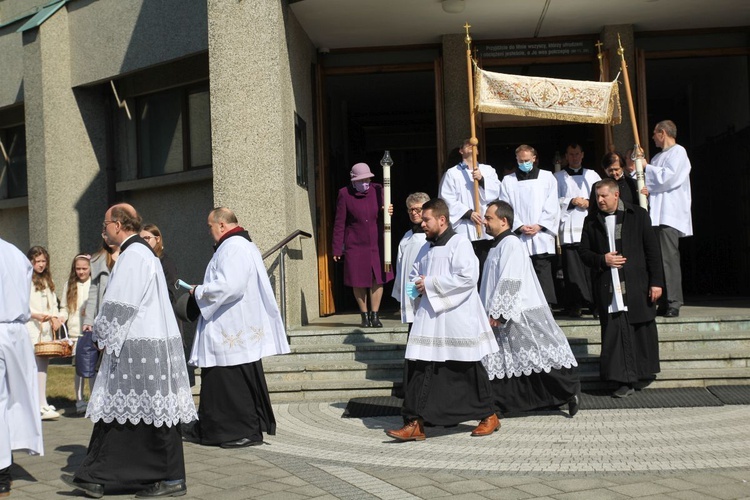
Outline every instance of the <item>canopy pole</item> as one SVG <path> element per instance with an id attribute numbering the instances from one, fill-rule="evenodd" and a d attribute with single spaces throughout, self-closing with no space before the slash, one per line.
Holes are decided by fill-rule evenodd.
<path id="1" fill-rule="evenodd" d="M 472 40 L 469 33 L 470 26 L 467 22 L 464 26 L 466 33 L 465 42 L 467 46 L 466 52 L 467 70 L 470 113 L 471 134 L 470 143 L 472 146 L 472 170 L 475 171 L 478 169 L 478 162 L 477 158 L 478 154 L 478 140 L 476 137 L 476 133 L 474 97 L 471 46 Z M 481 214 L 479 190 L 479 181 L 474 178 L 474 209 L 477 213 Z M 483 234 L 482 223 L 476 224 L 477 237 L 481 239 Z"/>
<path id="2" fill-rule="evenodd" d="M 618 53 L 621 57 L 621 68 L 623 75 L 633 134 L 635 143 L 633 148 L 635 159 L 637 186 L 640 206 L 645 209 L 648 209 L 648 201 L 646 196 L 641 192 L 645 186 L 645 180 L 639 136 L 629 78 L 627 67 L 624 54 L 624 50 L 621 43 L 620 35 L 618 32 Z"/>

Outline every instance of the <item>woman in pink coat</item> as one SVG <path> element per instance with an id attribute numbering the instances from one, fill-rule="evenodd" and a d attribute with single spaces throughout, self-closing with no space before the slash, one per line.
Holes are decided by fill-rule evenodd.
<path id="1" fill-rule="evenodd" d="M 343 259 L 344 269 L 344 284 L 353 288 L 354 295 L 361 313 L 361 327 L 383 327 L 379 317 L 379 309 L 383 293 L 383 285 L 393 279 L 393 272 L 385 273 L 383 267 L 383 186 L 371 182 L 373 177 L 368 164 L 358 163 L 353 166 L 350 173 L 351 184 L 339 190 L 333 234 L 333 259 L 337 262 Z M 367 294 L 369 288 L 371 309 L 368 313 Z"/>

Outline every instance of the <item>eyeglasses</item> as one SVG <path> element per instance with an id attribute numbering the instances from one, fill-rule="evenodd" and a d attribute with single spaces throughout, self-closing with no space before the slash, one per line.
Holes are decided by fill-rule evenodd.
<path id="1" fill-rule="evenodd" d="M 414 214 L 421 213 L 422 211 L 422 207 L 417 207 L 413 208 L 409 208 L 408 211 L 409 213 Z"/>
<path id="2" fill-rule="evenodd" d="M 111 223 L 116 223 L 120 221 L 112 220 L 109 221 L 105 220 L 102 225 L 102 230 L 106 230 L 107 226 Z"/>
<path id="3" fill-rule="evenodd" d="M 154 236 L 143 236 L 142 239 L 148 242 L 156 237 Z"/>

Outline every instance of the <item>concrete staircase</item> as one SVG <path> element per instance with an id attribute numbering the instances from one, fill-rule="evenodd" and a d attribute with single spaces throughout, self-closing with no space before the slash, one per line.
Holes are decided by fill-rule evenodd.
<path id="1" fill-rule="evenodd" d="M 303 327 L 289 331 L 292 354 L 264 359 L 264 368 L 272 402 L 311 400 L 342 401 L 355 397 L 392 395 L 401 385 L 407 328 L 394 318 L 385 319 L 383 328 L 374 329 L 345 326 L 358 323 L 358 315 L 335 316 L 336 323 L 331 322 Z M 660 341 L 661 372 L 651 387 L 691 387 L 713 385 L 750 384 L 750 315 L 704 315 L 687 315 L 671 319 L 661 318 L 657 319 Z M 601 347 L 599 322 L 593 319 L 567 320 L 558 320 L 565 333 L 577 358 L 584 390 L 608 387 L 599 381 L 598 366 Z"/>
<path id="2" fill-rule="evenodd" d="M 364 329 L 340 326 L 317 329 L 306 328 L 289 331 L 293 354 L 267 359 L 264 364 L 268 383 L 274 401 L 309 400 L 345 400 L 352 397 L 390 395 L 401 382 L 406 336 L 406 328 L 395 321 L 388 321 L 383 329 Z M 689 316 L 671 319 L 658 318 L 662 371 L 651 387 L 679 387 L 750 383 L 750 316 L 702 317 Z M 599 322 L 591 319 L 559 321 L 578 360 L 584 389 L 603 387 L 598 377 L 598 364 L 601 347 Z"/>

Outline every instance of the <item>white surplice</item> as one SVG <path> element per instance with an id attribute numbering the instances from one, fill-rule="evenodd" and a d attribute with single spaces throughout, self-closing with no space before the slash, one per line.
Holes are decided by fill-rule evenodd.
<path id="1" fill-rule="evenodd" d="M 458 234 L 464 235 L 472 241 L 479 239 L 477 235 L 476 226 L 471 220 L 462 218 L 465 213 L 470 210 L 474 211 L 474 182 L 472 172 L 465 163 L 461 163 L 447 170 L 444 175 L 439 188 L 439 197 L 448 204 L 451 224 L 454 230 Z M 500 181 L 494 168 L 490 165 L 478 164 L 479 169 L 483 177 L 483 187 L 481 181 L 479 190 L 480 212 L 483 218 L 488 203 L 497 199 L 500 194 Z M 489 238 L 482 227 L 483 240 Z"/>
<path id="2" fill-rule="evenodd" d="M 525 247 L 516 235 L 508 234 L 489 252 L 484 265 L 480 294 L 488 315 L 496 319 L 503 318 L 506 322 L 493 330 L 499 346 L 499 352 L 485 356 L 482 362 L 490 378 L 516 377 L 577 366 L 577 362 L 563 332 L 554 320 Z"/>
<path id="3" fill-rule="evenodd" d="M 93 389 L 86 415 L 93 421 L 143 423 L 160 427 L 164 425 L 170 426 L 195 420 L 197 416 L 188 379 L 181 336 L 169 298 L 166 280 L 159 260 L 148 245 L 137 236 L 133 236 L 121 245 L 122 251 L 112 270 L 100 310 L 94 322 L 94 339 L 103 351 L 101 366 Z"/>
<path id="4" fill-rule="evenodd" d="M 37 370 L 32 347 L 25 324 L 30 318 L 29 300 L 32 272 L 32 267 L 25 255 L 10 243 L 0 239 L 0 469 L 8 467 L 12 461 L 12 450 L 25 450 L 32 454 L 43 455 L 43 440 L 38 402 L 38 391 Z"/>
<path id="5" fill-rule="evenodd" d="M 649 192 L 650 214 L 653 226 L 665 225 L 676 229 L 681 237 L 691 236 L 693 232 L 691 209 L 691 200 L 692 202 L 690 179 L 691 164 L 686 151 L 681 145 L 677 144 L 666 150 L 656 154 L 645 168 L 645 184 Z"/>
<path id="6" fill-rule="evenodd" d="M 404 236 L 399 243 L 395 278 L 392 295 L 397 300 L 400 302 L 401 316 L 402 323 L 412 323 L 414 316 L 414 304 L 415 300 L 406 295 L 406 285 L 409 281 L 409 275 L 419 251 L 426 242 L 426 235 L 422 232 L 415 233 L 410 229 Z"/>
<path id="7" fill-rule="evenodd" d="M 235 366 L 257 361 L 262 358 L 290 352 L 282 319 L 259 251 L 256 245 L 238 233 L 228 237 L 220 243 L 207 267 L 203 283 L 195 288 L 194 295 L 201 312 L 190 358 L 190 364 L 198 367 Z"/>
<path id="8" fill-rule="evenodd" d="M 582 168 L 583 172 L 579 175 L 570 175 L 565 169 L 554 174 L 558 184 L 558 194 L 560 210 L 559 237 L 562 245 L 580 243 L 584 219 L 588 213 L 588 209 L 570 205 L 572 199 L 579 197 L 589 200 L 593 184 L 602 179 L 594 170 Z"/>
<path id="9" fill-rule="evenodd" d="M 559 224 L 559 209 L 557 181 L 552 173 L 540 169 L 537 179 L 518 180 L 515 172 L 503 178 L 500 199 L 509 203 L 514 209 L 513 231 L 524 225 L 540 224 L 544 229 L 533 236 L 520 235 L 520 239 L 525 245 L 529 255 L 552 254 L 556 252 L 555 241 Z"/>
<path id="10" fill-rule="evenodd" d="M 443 362 L 447 360 L 469 362 L 480 361 L 483 357 L 499 350 L 477 291 L 477 284 L 479 276 L 479 264 L 470 241 L 460 234 L 455 234 L 442 246 L 424 245 L 418 254 L 410 275 L 410 282 L 424 275 L 425 293 L 417 299 L 414 320 L 407 344 L 405 359 Z"/>

